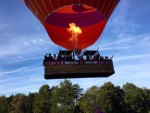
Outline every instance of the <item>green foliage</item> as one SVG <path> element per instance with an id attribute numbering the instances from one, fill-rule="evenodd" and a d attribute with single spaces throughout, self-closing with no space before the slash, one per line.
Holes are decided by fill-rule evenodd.
<path id="1" fill-rule="evenodd" d="M 109 83 L 105 83 L 104 85 L 100 87 L 99 94 L 99 98 L 100 104 L 102 108 L 105 113 L 124 113 L 123 99 L 124 93 L 122 89 L 118 86 L 114 86 L 112 83 L 108 82 Z"/>
<path id="2" fill-rule="evenodd" d="M 80 104 L 82 110 L 86 113 L 92 113 L 95 106 L 99 104 L 99 99 L 98 101 L 99 95 L 98 96 L 99 87 L 94 86 L 88 89 L 80 100 L 79 104 Z"/>
<path id="3" fill-rule="evenodd" d="M 99 87 L 94 86 L 87 90 L 83 97 L 82 98 L 80 103 L 82 110 L 86 113 L 92 113 L 94 108 L 96 107 L 94 106 L 101 106 L 102 110 L 106 113 L 124 113 L 123 106 L 123 90 L 119 87 L 115 87 L 112 83 L 108 82 L 109 83 L 105 83 L 103 86 Z"/>
<path id="4" fill-rule="evenodd" d="M 11 111 L 8 113 L 25 113 L 25 100 L 26 98 L 24 94 L 18 94 L 14 96 L 10 104 L 11 104 Z"/>
<path id="5" fill-rule="evenodd" d="M 35 99 L 36 93 L 29 93 L 29 94 L 26 99 L 25 104 L 26 113 L 33 113 L 33 106 Z"/>
<path id="6" fill-rule="evenodd" d="M 145 105 L 147 105 L 145 109 L 148 111 L 149 111 L 149 113 L 150 113 L 150 93 L 150 89 L 143 88 L 142 90 L 144 97 L 145 95 L 145 100 L 147 104 Z"/>
<path id="7" fill-rule="evenodd" d="M 10 96 L 6 98 L 8 109 L 9 112 L 12 111 L 11 103 L 12 99 L 13 101 L 14 95 L 10 95 Z"/>
<path id="8" fill-rule="evenodd" d="M 66 80 L 63 82 L 61 82 L 59 86 L 55 87 L 52 91 L 51 103 L 52 107 L 51 112 L 54 113 L 74 113 L 75 111 L 76 106 L 77 102 L 77 98 L 78 100 L 82 94 L 82 89 L 77 84 L 73 85 L 70 81 Z"/>
<path id="9" fill-rule="evenodd" d="M 26 97 L 24 94 L 20 94 L 12 95 L 8 97 L 2 96 L 0 96 L 0 113 L 93 113 L 93 109 L 97 106 L 100 106 L 103 112 L 106 113 L 150 113 L 150 89 L 142 88 L 140 88 L 131 83 L 126 83 L 121 89 L 119 86 L 115 86 L 110 82 L 104 83 L 104 85 L 100 86 L 101 87 L 95 86 L 90 87 L 83 95 L 83 89 L 77 84 L 72 84 L 69 80 L 65 80 L 62 82 L 57 86 L 51 88 L 47 85 L 43 85 L 39 90 L 39 92 L 35 93 L 29 93 Z"/>
<path id="10" fill-rule="evenodd" d="M 8 104 L 6 100 L 6 97 L 5 96 L 1 96 L 0 99 L 0 113 L 8 113 Z"/>
<path id="11" fill-rule="evenodd" d="M 141 91 L 143 90 L 137 87 L 133 84 L 129 83 L 126 83 L 123 87 L 125 93 L 124 100 L 124 101 L 126 105 L 126 109 L 128 113 L 148 113 L 149 108 L 147 107 L 149 107 L 148 104 L 149 99 L 146 97 L 149 95 L 145 95 L 144 91 Z"/>
<path id="12" fill-rule="evenodd" d="M 35 99 L 33 107 L 33 113 L 49 113 L 50 111 L 50 89 L 48 85 L 44 85 L 40 88 L 39 92 L 35 97 Z"/>

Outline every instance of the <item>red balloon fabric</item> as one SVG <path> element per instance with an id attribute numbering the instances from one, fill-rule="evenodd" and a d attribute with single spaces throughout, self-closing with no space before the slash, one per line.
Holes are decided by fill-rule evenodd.
<path id="1" fill-rule="evenodd" d="M 52 41 L 56 44 L 70 50 L 79 49 L 83 49 L 95 43 L 100 36 L 110 16 L 117 5 L 119 1 L 120 0 L 54 0 L 23 0 L 23 1 L 35 15 L 43 25 Z"/>

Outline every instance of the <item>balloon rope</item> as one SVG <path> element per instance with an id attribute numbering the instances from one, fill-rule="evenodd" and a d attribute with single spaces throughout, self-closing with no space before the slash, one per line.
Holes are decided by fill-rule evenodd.
<path id="1" fill-rule="evenodd" d="M 98 0 L 98 2 L 96 8 L 98 8 L 100 1 L 101 0 Z"/>
<path id="2" fill-rule="evenodd" d="M 49 13 L 44 2 L 42 1 L 44 0 L 41 0 L 44 6 L 47 13 L 48 14 Z"/>
<path id="3" fill-rule="evenodd" d="M 31 10 L 32 12 L 37 14 L 38 13 L 34 5 L 30 1 L 29 2 L 31 4 L 31 6 L 30 5 L 27 5 Z M 35 12 L 34 12 L 35 9 Z M 32 7 L 34 7 L 32 8 Z M 34 8 L 34 9 L 33 9 Z"/>
<path id="4" fill-rule="evenodd" d="M 38 17 L 39 20 L 43 21 L 43 18 L 40 13 L 38 13 L 37 9 L 35 7 L 32 3 L 31 1 L 28 2 L 31 4 L 31 6 L 30 5 L 27 6 L 33 11 L 34 14 Z M 34 12 L 34 9 L 35 9 L 35 12 Z M 39 15 L 39 18 L 38 15 Z M 32 7 L 34 7 L 32 8 Z M 33 8 L 34 8 L 34 9 Z"/>
<path id="5" fill-rule="evenodd" d="M 57 0 L 58 8 L 60 7 L 59 1 Z"/>
<path id="6" fill-rule="evenodd" d="M 101 13 L 105 4 L 106 0 L 104 0 L 101 10 Z"/>
<path id="7" fill-rule="evenodd" d="M 112 5 L 110 10 L 107 16 L 107 17 L 110 16 L 111 12 L 116 4 L 117 2 L 117 0 L 114 2 L 113 1 L 113 5 Z"/>
<path id="8" fill-rule="evenodd" d="M 37 2 L 36 0 L 35 1 L 35 2 L 41 11 L 45 19 L 45 16 L 41 8 Z"/>
<path id="9" fill-rule="evenodd" d="M 66 5 L 67 5 L 66 0 L 64 0 L 65 4 Z"/>
<path id="10" fill-rule="evenodd" d="M 106 15 L 108 8 L 109 10 L 110 5 L 113 0 L 109 1 L 109 3 L 104 13 L 104 15 L 108 16 Z"/>
<path id="11" fill-rule="evenodd" d="M 54 12 L 54 8 L 50 0 L 49 1 L 49 2 Z"/>
<path id="12" fill-rule="evenodd" d="M 91 7 L 93 3 L 93 0 L 91 2 Z"/>

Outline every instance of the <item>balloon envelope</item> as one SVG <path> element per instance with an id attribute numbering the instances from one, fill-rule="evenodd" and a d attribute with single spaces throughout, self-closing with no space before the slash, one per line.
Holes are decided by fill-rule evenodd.
<path id="1" fill-rule="evenodd" d="M 117 5 L 119 1 L 120 0 L 23 0 L 23 1 L 35 15 L 43 25 L 52 41 L 56 44 L 70 50 L 79 49 L 83 49 L 95 43 L 100 36 L 110 16 Z M 72 32 L 74 31 L 69 32 L 68 30 L 70 26 L 71 23 L 73 23 L 75 29 L 80 29 L 81 31 L 80 33 Z"/>

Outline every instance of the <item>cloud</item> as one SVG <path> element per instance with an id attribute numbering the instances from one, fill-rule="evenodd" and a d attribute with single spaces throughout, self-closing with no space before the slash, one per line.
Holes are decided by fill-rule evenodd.
<path id="1" fill-rule="evenodd" d="M 0 72 L 0 76 L 8 74 L 11 74 L 17 72 L 22 71 L 26 69 L 27 69 L 27 67 L 24 67 L 14 70 L 4 72 Z"/>
<path id="2" fill-rule="evenodd" d="M 1 71 L 0 74 L 0 76 L 5 76 L 3 75 L 11 74 L 19 72 L 22 72 L 27 70 L 31 70 L 35 68 L 38 68 L 37 66 L 41 64 L 42 63 L 39 63 L 32 65 L 19 68 L 18 68 L 14 70 Z M 37 67 L 35 67 L 35 66 L 36 66 Z"/>
<path id="3" fill-rule="evenodd" d="M 101 45 L 102 48 L 105 47 L 114 45 L 121 44 L 132 41 L 134 39 L 130 38 L 123 38 L 118 40 L 117 40 L 113 42 L 110 42 L 106 44 Z"/>
<path id="4" fill-rule="evenodd" d="M 2 60 L 2 58 L 0 64 L 3 65 L 1 64 L 6 65 L 14 64 L 27 62 L 31 62 L 35 60 L 42 60 L 43 58 L 43 56 L 34 56 L 36 57 L 31 56 L 19 55 L 18 56 L 14 56 L 8 60 Z"/>
<path id="5" fill-rule="evenodd" d="M 150 57 L 150 54 L 146 54 L 144 55 L 137 55 L 127 56 L 115 57 L 114 60 L 116 61 L 127 60 L 131 60 L 141 58 L 145 58 L 146 59 Z"/>
<path id="6" fill-rule="evenodd" d="M 12 78 L 2 79 L 0 82 L 0 84 L 6 83 L 10 83 L 12 81 L 17 80 L 17 81 L 21 80 L 25 78 L 27 78 L 27 76 L 22 76 L 20 77 L 16 77 Z"/>
<path id="7" fill-rule="evenodd" d="M 36 73 L 32 74 L 28 74 L 24 73 L 23 77 L 22 75 L 17 76 L 19 77 L 15 76 L 9 76 L 10 78 L 5 79 L 0 82 L 2 85 L 0 87 L 0 91 L 1 89 L 0 95 L 3 95 L 4 94 L 8 96 L 12 94 L 21 93 L 28 94 L 30 92 L 38 92 L 39 88 L 44 84 L 48 84 L 50 87 L 54 86 L 59 85 L 60 81 L 61 80 L 56 79 L 58 80 L 51 80 L 51 82 L 48 81 L 50 80 L 45 80 L 43 76 L 43 74 L 38 71 L 38 72 L 35 70 L 41 70 L 41 66 L 39 69 L 39 67 L 34 69 L 31 71 Z"/>
<path id="8" fill-rule="evenodd" d="M 50 47 L 48 46 L 52 46 L 52 48 L 54 48 L 57 46 L 53 46 L 55 45 L 47 38 L 41 38 L 41 36 L 37 35 L 31 35 L 33 36 L 29 36 L 33 38 L 29 39 L 28 36 L 19 36 L 22 38 L 16 37 L 14 38 L 13 36 L 9 37 L 9 40 L 7 41 L 4 40 L 3 42 L 0 42 L 4 44 L 0 45 L 0 52 L 1 50 L 0 58 L 14 55 L 28 55 L 41 52 L 43 49 L 46 50 Z"/>
<path id="9" fill-rule="evenodd" d="M 15 86 L 8 89 L 7 88 L 2 91 L 1 91 L 0 95 L 3 95 L 8 96 L 14 94 L 14 95 L 18 93 L 22 93 L 27 94 L 30 92 L 38 92 L 38 90 L 41 86 L 40 85 L 42 84 L 36 84 L 34 85 L 30 85 L 21 87 L 17 87 Z M 22 80 L 22 79 L 21 78 L 21 80 Z"/>
<path id="10" fill-rule="evenodd" d="M 145 68 L 150 66 L 150 64 L 146 64 L 142 63 L 144 64 L 138 63 L 140 64 L 135 64 L 131 62 L 131 64 L 124 64 L 118 65 L 114 68 L 117 70 L 115 74 L 116 76 L 117 74 L 117 79 L 123 81 L 127 82 L 128 81 L 133 81 L 131 82 L 140 81 L 138 80 L 144 81 L 144 80 L 146 81 L 150 79 L 149 74 L 150 70 L 147 68 Z M 150 87 L 150 84 L 147 84 L 147 87 Z M 140 86 L 143 84 L 139 85 Z"/>
<path id="11" fill-rule="evenodd" d="M 136 14 L 134 10 L 133 12 L 130 7 L 133 7 L 131 6 L 132 2 L 133 1 L 125 0 L 121 0 L 119 4 L 111 18 L 109 22 L 109 24 L 112 26 L 109 26 L 111 30 L 114 34 L 119 35 L 117 36 L 132 33 L 134 32 L 141 27 L 141 26 L 138 21 L 139 15 L 141 13 L 140 11 L 136 11 Z"/>
<path id="12" fill-rule="evenodd" d="M 139 48 L 144 51 L 146 49 L 150 47 L 150 35 L 149 33 L 145 33 L 143 34 L 133 35 L 129 35 L 129 33 L 126 37 L 124 34 L 124 37 L 116 39 L 115 41 L 114 39 L 112 43 L 110 39 L 110 41 L 106 43 L 107 42 L 103 42 L 100 46 L 99 44 L 100 51 L 115 50 L 124 51 L 124 49 L 126 49 L 125 51 L 128 51 L 132 49 L 133 52 L 133 50 L 135 51 L 140 50 L 137 48 Z M 93 48 L 95 46 L 94 44 Z"/>
<path id="13" fill-rule="evenodd" d="M 117 8 L 116 8 L 107 25 L 103 33 L 103 34 L 96 43 L 92 46 L 89 48 L 100 48 L 99 50 L 105 51 L 116 50 L 120 51 L 126 49 L 125 51 L 135 48 L 143 47 L 143 48 L 147 46 L 149 47 L 149 43 L 145 41 L 149 41 L 150 34 L 146 32 L 141 32 L 141 28 L 143 27 L 143 23 L 139 22 L 140 18 L 143 18 L 140 16 L 142 8 L 141 10 L 140 7 L 136 12 L 131 10 L 131 7 L 132 1 L 126 0 L 122 0 L 119 4 Z"/>

